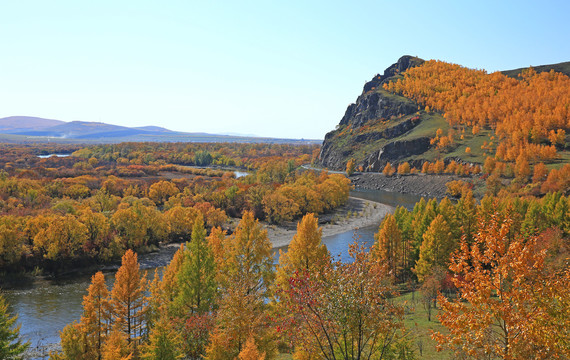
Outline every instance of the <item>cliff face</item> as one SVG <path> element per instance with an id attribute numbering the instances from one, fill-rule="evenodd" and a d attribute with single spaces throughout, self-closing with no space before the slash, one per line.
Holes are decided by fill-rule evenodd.
<path id="1" fill-rule="evenodd" d="M 422 119 L 418 116 L 414 116 L 418 111 L 418 105 L 411 100 L 384 91 L 382 85 L 397 78 L 403 72 L 412 67 L 421 65 L 424 61 L 418 58 L 409 56 L 403 56 L 394 64 L 385 70 L 383 75 L 377 75 L 370 81 L 365 84 L 362 93 L 353 104 L 349 105 L 336 130 L 329 132 L 325 137 L 319 157 L 320 163 L 328 168 L 342 170 L 349 158 L 353 157 L 357 158 L 357 163 L 372 171 L 378 171 L 389 161 L 396 161 L 411 155 L 421 154 L 429 148 L 429 138 L 426 144 L 426 137 L 419 140 L 406 140 L 402 141 L 397 139 L 417 126 Z M 374 142 L 378 145 L 375 149 Z"/>

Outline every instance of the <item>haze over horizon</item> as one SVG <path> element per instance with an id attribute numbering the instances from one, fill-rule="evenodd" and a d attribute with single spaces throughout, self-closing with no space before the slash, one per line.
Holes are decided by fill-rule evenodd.
<path id="1" fill-rule="evenodd" d="M 92 121 L 131 127 L 154 125 L 185 132 L 235 133 L 284 138 L 321 138 L 338 123 L 349 103 L 354 102 L 364 83 L 406 54 L 428 59 L 438 59 L 493 71 L 570 61 L 570 48 L 565 46 L 570 29 L 567 19 L 570 3 L 563 1 L 519 1 L 463 3 L 410 1 L 405 3 L 366 1 L 354 3 L 324 1 L 275 3 L 256 1 L 235 3 L 227 1 L 213 3 L 178 1 L 163 3 L 125 1 L 118 3 L 105 0 L 95 3 L 25 1 L 9 2 L 3 5 L 3 20 L 0 26 L 4 57 L 0 58 L 2 73 L 0 118 L 15 115 L 34 116 L 65 121 Z"/>

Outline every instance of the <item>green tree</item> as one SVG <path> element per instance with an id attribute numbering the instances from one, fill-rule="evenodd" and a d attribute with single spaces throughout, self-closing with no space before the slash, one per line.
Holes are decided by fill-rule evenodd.
<path id="1" fill-rule="evenodd" d="M 456 242 L 454 240 L 449 226 L 442 215 L 437 215 L 423 236 L 423 241 L 420 250 L 420 256 L 415 268 L 418 279 L 421 282 L 428 276 L 438 267 L 446 267 L 449 261 L 450 254 L 456 246 Z"/>
<path id="2" fill-rule="evenodd" d="M 141 358 L 144 360 L 172 360 L 181 359 L 183 356 L 181 352 L 182 342 L 180 335 L 172 326 L 171 322 L 164 313 L 150 331 L 148 344 L 144 344 Z"/>
<path id="3" fill-rule="evenodd" d="M 8 310 L 8 305 L 2 295 L 0 295 L 0 359 L 12 360 L 21 359 L 23 358 L 23 354 L 29 346 L 29 342 L 23 342 L 20 338 L 19 334 L 20 326 L 16 326 L 17 316 L 12 316 Z"/>
<path id="4" fill-rule="evenodd" d="M 178 291 L 178 295 L 175 300 L 176 306 L 180 316 L 185 316 L 185 314 L 203 314 L 213 309 L 217 290 L 217 285 L 215 279 L 216 273 L 213 253 L 206 240 L 206 232 L 203 225 L 203 220 L 200 218 L 194 222 L 190 243 L 186 244 L 183 261 L 177 277 Z"/>

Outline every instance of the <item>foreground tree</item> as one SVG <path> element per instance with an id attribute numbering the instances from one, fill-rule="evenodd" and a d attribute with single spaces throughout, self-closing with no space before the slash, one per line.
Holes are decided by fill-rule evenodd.
<path id="1" fill-rule="evenodd" d="M 411 250 L 408 245 L 403 239 L 394 214 L 387 214 L 380 227 L 380 231 L 374 235 L 375 241 L 370 254 L 373 259 L 387 265 L 390 273 L 395 279 L 403 280 L 404 270 L 407 269 L 410 262 Z"/>
<path id="2" fill-rule="evenodd" d="M 182 345 L 182 341 L 178 332 L 173 327 L 165 312 L 164 313 L 150 331 L 148 344 L 143 345 L 142 354 L 141 358 L 145 360 L 153 360 L 157 359 L 164 360 L 172 360 L 181 359 L 183 356 L 181 351 Z"/>
<path id="3" fill-rule="evenodd" d="M 125 337 L 131 349 L 136 355 L 136 349 L 146 331 L 145 321 L 145 317 L 147 309 L 147 299 L 145 295 L 147 281 L 145 275 L 141 275 L 136 253 L 128 249 L 122 258 L 122 264 L 116 274 L 113 288 L 111 292 L 111 301 L 113 318 L 115 328 L 120 330 Z"/>
<path id="4" fill-rule="evenodd" d="M 214 308 L 214 304 L 217 286 L 215 280 L 216 275 L 214 257 L 212 251 L 206 241 L 206 232 L 203 225 L 203 220 L 200 218 L 194 222 L 191 240 L 185 247 L 184 258 L 177 277 L 178 295 L 175 300 L 175 306 L 178 310 L 178 315 L 182 317 L 194 314 L 203 314 L 210 311 Z"/>
<path id="5" fill-rule="evenodd" d="M 570 354 L 568 329 L 570 325 L 570 292 L 567 287 L 570 282 L 570 272 L 567 266 L 563 271 L 547 272 L 544 265 L 546 251 L 537 249 L 535 237 L 524 239 L 513 235 L 510 217 L 502 221 L 498 215 L 494 215 L 479 224 L 479 231 L 470 247 L 466 241 L 462 242 L 460 250 L 453 256 L 449 268 L 455 275 L 453 281 L 459 292 L 457 299 L 450 300 L 441 295 L 438 299 L 442 308 L 439 318 L 442 324 L 449 329 L 449 334 L 435 333 L 434 337 L 441 347 L 451 348 L 459 356 L 467 355 L 478 358 L 491 358 L 514 359 L 530 358 L 545 359 L 568 358 Z"/>
<path id="6" fill-rule="evenodd" d="M 437 215 L 423 235 L 423 241 L 420 247 L 419 259 L 416 264 L 415 271 L 420 282 L 423 282 L 426 277 L 435 272 L 436 268 L 446 268 L 450 255 L 456 246 L 456 242 L 453 238 L 450 227 L 442 215 Z"/>
<path id="7" fill-rule="evenodd" d="M 288 289 L 289 278 L 297 271 L 307 271 L 311 273 L 315 271 L 319 271 L 329 260 L 329 254 L 327 248 L 322 242 L 322 229 L 318 227 L 318 219 L 314 214 L 310 213 L 303 217 L 301 221 L 297 224 L 297 231 L 288 247 L 288 250 L 284 254 L 280 249 L 279 264 L 276 275 L 276 285 L 283 289 Z"/>
<path id="8" fill-rule="evenodd" d="M 306 271 L 298 271 L 290 280 L 290 290 L 284 300 L 288 313 L 284 321 L 286 332 L 292 337 L 295 348 L 295 357 L 300 358 L 309 354 L 316 354 L 317 358 L 332 359 L 385 359 L 395 357 L 395 350 L 403 330 L 403 307 L 394 304 L 390 299 L 394 294 L 387 268 L 372 260 L 364 250 L 353 243 L 349 251 L 354 261 L 350 263 L 329 262 L 321 273 L 310 273 Z"/>
<path id="9" fill-rule="evenodd" d="M 102 346 L 107 334 L 110 329 L 111 316 L 111 310 L 108 298 L 109 293 L 105 281 L 104 276 L 102 272 L 97 272 L 92 278 L 92 284 L 87 288 L 88 295 L 84 296 L 83 302 L 84 312 L 80 322 L 80 330 L 84 336 L 86 354 L 91 358 L 100 360 L 102 357 Z"/>
<path id="10" fill-rule="evenodd" d="M 9 313 L 7 304 L 3 296 L 0 295 L 0 359 L 13 360 L 23 359 L 23 354 L 29 346 L 29 342 L 24 342 L 20 339 L 19 334 L 20 327 L 15 325 L 17 320 L 17 316 L 13 316 Z"/>
<path id="11" fill-rule="evenodd" d="M 267 231 L 263 230 L 251 212 L 245 212 L 233 235 L 226 242 L 228 258 L 224 263 L 222 273 L 226 277 L 222 282 L 221 297 L 215 326 L 206 353 L 206 358 L 210 360 L 235 359 L 245 347 L 249 336 L 253 337 L 259 351 L 264 352 L 269 359 L 275 351 L 272 331 L 269 325 L 269 318 L 266 312 L 268 305 L 266 301 L 274 279 L 273 262 L 271 251 L 272 246 L 267 237 Z"/>

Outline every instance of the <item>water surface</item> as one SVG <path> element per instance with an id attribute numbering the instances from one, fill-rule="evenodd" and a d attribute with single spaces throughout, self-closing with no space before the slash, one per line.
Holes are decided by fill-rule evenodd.
<path id="1" fill-rule="evenodd" d="M 59 342 L 59 333 L 63 328 L 67 324 L 80 319 L 82 312 L 82 301 L 90 282 L 90 275 L 83 275 L 75 277 L 57 280 L 48 280 L 36 279 L 30 283 L 24 283 L 17 287 L 2 292 L 11 306 L 11 311 L 19 314 L 19 322 L 22 326 L 20 332 L 23 338 L 30 340 L 33 347 Z M 369 248 L 374 243 L 374 233 L 378 231 L 378 224 L 356 230 L 352 230 L 322 239 L 333 256 L 339 256 L 344 261 L 351 261 L 348 252 L 349 245 L 355 241 Z M 418 196 L 394 193 L 380 190 L 351 190 L 351 196 L 379 202 L 394 206 L 401 205 L 410 208 L 419 200 Z M 160 254 L 160 256 L 141 256 L 141 263 L 147 270 L 163 266 L 170 260 L 175 250 L 171 248 L 169 253 Z M 114 280 L 114 271 L 105 274 L 109 288 Z M 278 260 L 278 249 L 275 249 L 274 257 L 276 263 Z M 245 176 L 240 173 L 236 172 L 236 176 Z M 286 252 L 286 247 L 280 249 Z"/>

